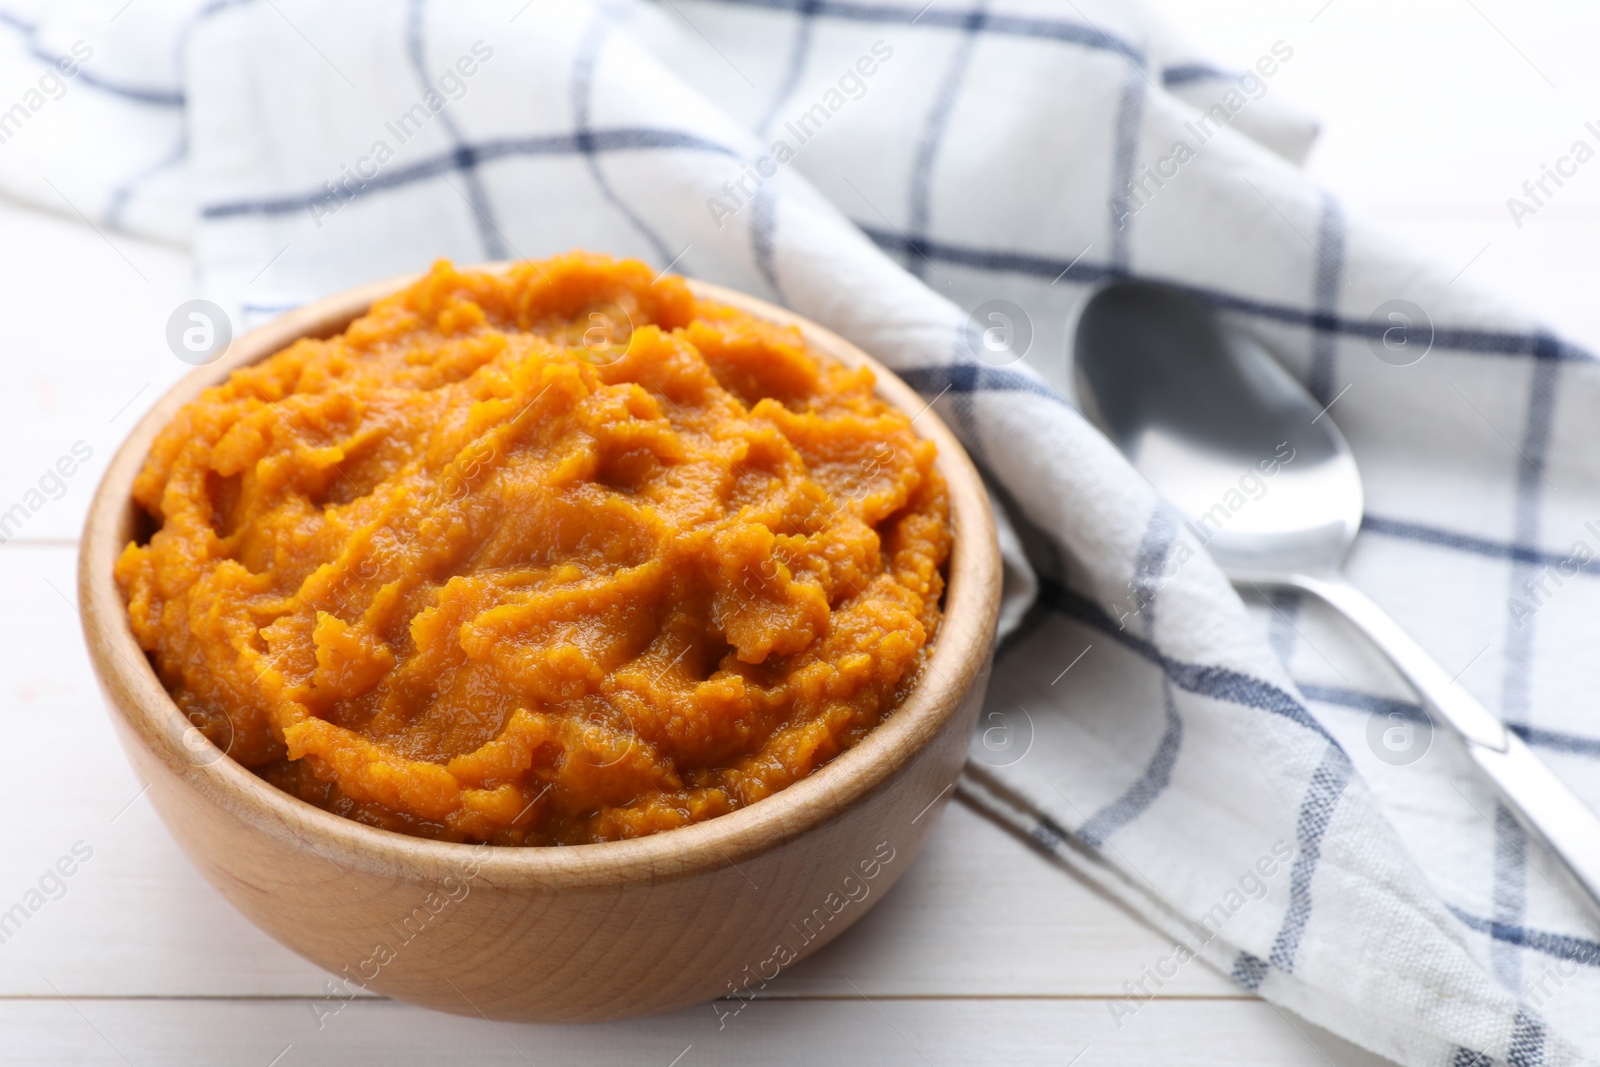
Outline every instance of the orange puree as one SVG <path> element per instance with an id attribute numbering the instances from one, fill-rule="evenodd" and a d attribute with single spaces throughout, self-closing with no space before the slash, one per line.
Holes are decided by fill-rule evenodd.
<path id="1" fill-rule="evenodd" d="M 874 398 L 871 372 L 843 368 L 806 346 L 800 333 L 694 297 L 684 282 L 639 263 L 577 253 L 496 273 L 457 270 L 443 261 L 412 287 L 378 302 L 339 337 L 302 340 L 201 395 L 160 433 L 134 489 L 156 528 L 146 544 L 130 544 L 115 568 L 134 631 L 184 715 L 243 765 L 303 800 L 368 824 L 433 838 L 533 845 L 595 842 L 646 835 L 723 814 L 787 787 L 856 742 L 892 711 L 916 676 L 937 627 L 950 534 L 945 486 L 906 416 Z"/>

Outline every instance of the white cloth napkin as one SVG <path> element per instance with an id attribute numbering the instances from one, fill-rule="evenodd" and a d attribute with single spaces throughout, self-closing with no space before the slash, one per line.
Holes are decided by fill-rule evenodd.
<path id="1" fill-rule="evenodd" d="M 1198 61 L 1122 0 L 672 0 L 605 3 L 246 0 L 10 4 L 0 16 L 0 191 L 95 223 L 194 244 L 208 292 L 248 322 L 359 281 L 422 269 L 434 258 L 540 257 L 577 246 L 632 256 L 777 300 L 849 337 L 920 388 L 983 464 L 1010 516 L 1007 636 L 964 794 L 1169 931 L 1175 949 L 1128 979 L 1108 1018 L 1121 1027 L 1195 954 L 1275 1003 L 1402 1064 L 1579 1064 L 1600 1056 L 1600 951 L 1556 871 L 1379 658 L 1318 606 L 1287 595 L 1246 605 L 1145 484 L 1066 399 L 1065 323 L 1089 284 L 1129 274 L 1182 284 L 1260 338 L 1321 398 L 1352 443 L 1366 479 L 1369 512 L 1349 572 L 1590 801 L 1600 804 L 1600 664 L 1588 636 L 1600 611 L 1599 369 L 1590 356 L 1357 223 L 1296 169 L 1315 127 L 1281 102 L 1274 76 L 1296 60 L 1290 40 L 1223 71 Z M 1426 357 L 1406 367 L 1376 357 L 1382 304 L 1408 299 L 1432 321 L 1408 337 Z M 974 344 L 967 314 L 994 300 L 1011 301 L 1011 354 Z M 979 321 L 1004 343 L 1007 318 Z"/>

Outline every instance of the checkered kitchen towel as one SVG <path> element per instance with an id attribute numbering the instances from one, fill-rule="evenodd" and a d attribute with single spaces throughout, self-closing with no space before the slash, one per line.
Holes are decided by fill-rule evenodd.
<path id="1" fill-rule="evenodd" d="M 1196 954 L 1298 1015 L 1404 1064 L 1591 1063 L 1600 1052 L 1600 950 L 1548 862 L 1379 659 L 1317 605 L 1287 595 L 1246 606 L 1156 497 L 1066 399 L 1065 321 L 1090 284 L 1128 274 L 1181 284 L 1257 335 L 1333 410 L 1367 477 L 1369 509 L 1350 573 L 1589 800 L 1600 805 L 1600 664 L 1587 639 L 1600 615 L 1600 367 L 1586 354 L 1352 221 L 1295 168 L 1315 129 L 1282 103 L 1273 78 L 1294 61 L 1294 41 L 1275 42 L 1237 70 L 1199 64 L 1124 0 L 754 0 L 381 2 L 111 0 L 77 5 L 9 2 L 0 13 L 0 190 L 40 206 L 195 245 L 207 291 L 249 321 L 352 283 L 425 267 L 433 258 L 539 257 L 578 246 L 630 255 L 781 301 L 858 342 L 925 393 L 988 471 L 1010 515 L 1008 633 L 966 794 L 1172 933 L 1174 950 L 1128 978 L 1106 1025 L 1133 1026 L 1143 1003 Z M 1374 357 L 1375 308 L 1408 299 L 1431 319 L 1431 350 L 1406 367 Z"/>

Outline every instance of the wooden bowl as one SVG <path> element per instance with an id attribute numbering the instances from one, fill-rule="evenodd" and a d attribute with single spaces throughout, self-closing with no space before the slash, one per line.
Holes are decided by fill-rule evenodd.
<path id="1" fill-rule="evenodd" d="M 340 979 L 321 1011 L 333 1012 L 363 988 L 452 1013 L 525 1021 L 597 1021 L 657 1013 L 727 995 L 749 998 L 795 961 L 836 937 L 876 904 L 912 863 L 953 789 L 987 685 L 1001 588 L 1001 565 L 985 488 L 961 445 L 917 393 L 850 343 L 790 313 L 739 293 L 692 281 L 696 294 L 777 323 L 798 325 L 813 346 L 846 364 L 871 366 L 881 398 L 916 418 L 916 429 L 939 446 L 938 467 L 948 482 L 954 530 L 944 614 L 925 676 L 902 704 L 862 741 L 808 777 L 748 807 L 701 823 L 638 839 L 570 847 L 499 847 L 436 842 L 380 830 L 329 813 L 276 789 L 224 755 L 182 717 L 134 638 L 113 575 L 114 561 L 139 528 L 131 485 L 161 427 L 204 389 L 302 337 L 338 334 L 375 300 L 415 280 L 404 278 L 362 286 L 299 309 L 236 340 L 223 359 L 190 373 L 144 417 L 114 457 L 90 508 L 78 561 L 80 599 L 88 647 L 128 758 L 169 830 L 206 878 L 257 926 Z"/>

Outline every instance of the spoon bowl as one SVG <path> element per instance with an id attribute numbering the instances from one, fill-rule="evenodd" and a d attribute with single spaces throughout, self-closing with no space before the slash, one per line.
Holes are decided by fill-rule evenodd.
<path id="1" fill-rule="evenodd" d="M 1191 531 L 1225 570 L 1269 581 L 1292 572 L 1337 569 L 1356 536 L 1363 510 L 1361 478 L 1349 446 L 1319 403 L 1252 338 L 1218 319 L 1208 308 L 1178 289 L 1137 281 L 1116 281 L 1096 290 L 1079 314 L 1075 334 L 1075 381 L 1082 409 L 1189 522 Z"/>

